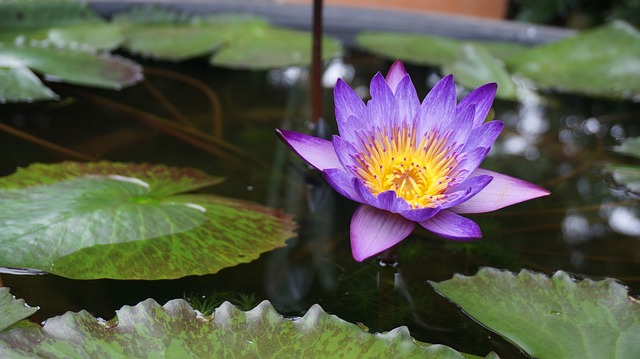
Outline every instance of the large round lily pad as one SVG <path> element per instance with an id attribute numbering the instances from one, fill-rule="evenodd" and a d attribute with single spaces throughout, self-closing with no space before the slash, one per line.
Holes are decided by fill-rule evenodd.
<path id="1" fill-rule="evenodd" d="M 284 245 L 284 241 L 293 236 L 291 218 L 279 212 L 253 203 L 218 196 L 183 193 L 216 183 L 221 180 L 194 169 L 185 169 L 160 166 L 105 162 L 85 163 L 66 162 L 58 165 L 33 165 L 10 176 L 0 179 L 0 226 L 4 229 L 0 234 L 0 266 L 38 269 L 71 278 L 89 279 L 93 278 L 148 279 L 175 278 L 189 275 L 214 273 L 223 268 L 253 260 L 264 252 Z"/>

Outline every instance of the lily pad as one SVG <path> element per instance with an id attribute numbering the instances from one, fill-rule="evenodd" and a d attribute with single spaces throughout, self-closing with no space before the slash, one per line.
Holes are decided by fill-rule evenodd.
<path id="1" fill-rule="evenodd" d="M 476 275 L 470 277 L 458 275 L 447 281 L 431 284 L 437 291 L 461 307 L 467 314 L 486 327 L 509 340 L 534 358 L 640 358 L 640 304 L 629 299 L 626 288 L 612 279 L 596 281 L 588 279 L 577 281 L 564 272 L 558 271 L 551 278 L 524 270 L 517 274 L 484 267 Z"/>
<path id="2" fill-rule="evenodd" d="M 377 358 L 390 357 L 413 358 L 464 358 L 459 352 L 442 345 L 418 344 L 410 335 L 406 327 L 400 327 L 384 334 L 371 334 L 354 325 L 323 311 L 320 306 L 314 304 L 302 318 L 288 319 L 278 314 L 267 300 L 250 311 L 240 311 L 228 302 L 223 303 L 211 316 L 203 317 L 193 310 L 186 301 L 180 299 L 169 301 L 163 307 L 150 299 L 133 306 L 124 306 L 117 313 L 117 320 L 106 322 L 97 320 L 87 312 L 69 313 L 47 320 L 42 328 L 17 328 L 7 333 L 0 334 L 0 356 L 15 358 L 45 357 L 50 358 L 86 358 L 93 357 L 126 358 L 166 357 L 177 358 L 249 357 L 332 358 Z"/>
<path id="3" fill-rule="evenodd" d="M 29 102 L 33 101 L 57 99 L 58 96 L 41 82 L 39 78 L 30 70 L 26 67 L 22 66 L 8 67 L 4 67 L 0 66 L 0 103 L 8 102 L 25 101 Z"/>
<path id="4" fill-rule="evenodd" d="M 630 25 L 621 21 L 615 21 L 602 27 L 582 32 L 577 35 L 520 52 L 506 59 L 507 66 L 516 73 L 533 80 L 538 87 L 602 97 L 617 98 L 626 98 L 640 101 L 640 33 Z"/>
<path id="5" fill-rule="evenodd" d="M 0 332 L 13 325 L 19 321 L 28 317 L 37 311 L 38 307 L 30 307 L 21 299 L 15 299 L 10 293 L 8 288 L 4 287 L 0 287 Z"/>
<path id="6" fill-rule="evenodd" d="M 510 74 L 506 69 L 503 62 L 492 54 L 482 46 L 468 44 L 461 47 L 460 51 L 455 60 L 450 63 L 443 66 L 443 72 L 454 74 L 456 81 L 468 88 L 477 88 L 487 83 L 494 82 L 499 83 L 497 97 L 502 99 L 517 100 L 517 86 L 512 79 Z"/>
<path id="7" fill-rule="evenodd" d="M 640 166 L 628 165 L 609 164 L 604 167 L 605 171 L 610 172 L 615 182 L 624 186 L 630 191 L 636 193 L 640 193 Z"/>
<path id="8" fill-rule="evenodd" d="M 135 53 L 154 58 L 178 61 L 213 53 L 210 58 L 211 65 L 237 69 L 264 69 L 298 65 L 309 65 L 311 61 L 311 33 L 298 31 L 273 26 L 259 17 L 233 14 L 219 14 L 214 16 L 186 18 L 184 14 L 153 6 L 133 8 L 129 13 L 124 13 L 117 16 L 113 21 L 127 28 L 126 33 L 125 47 Z M 325 37 L 323 44 L 323 54 L 326 60 L 341 55 L 341 45 L 335 40 Z"/>
<path id="9" fill-rule="evenodd" d="M 623 141 L 619 146 L 614 146 L 613 151 L 621 154 L 631 156 L 640 159 L 640 137 L 631 137 L 633 138 L 628 138 Z"/>
<path id="10" fill-rule="evenodd" d="M 0 224 L 4 230 L 0 233 L 0 266 L 37 269 L 67 277 L 82 279 L 102 278 L 153 279 L 177 278 L 189 275 L 214 273 L 224 268 L 253 260 L 264 252 L 284 245 L 284 241 L 292 236 L 293 224 L 290 217 L 253 203 L 218 196 L 183 193 L 216 183 L 220 180 L 195 169 L 183 169 L 159 166 L 102 162 L 87 164 L 67 162 L 57 165 L 35 165 L 0 180 Z"/>
<path id="11" fill-rule="evenodd" d="M 63 0 L 49 0 L 45 1 L 31 0 L 23 0 L 19 1 L 11 0 L 0 0 L 0 29 L 20 29 L 24 30 L 67 25 L 80 23 L 93 22 L 101 22 L 102 20 L 90 7 L 87 3 L 79 1 Z"/>

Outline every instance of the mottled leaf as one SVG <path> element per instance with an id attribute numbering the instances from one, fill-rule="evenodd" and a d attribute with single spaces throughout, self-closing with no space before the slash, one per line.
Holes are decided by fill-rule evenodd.
<path id="1" fill-rule="evenodd" d="M 460 353 L 448 347 L 440 345 L 417 344 L 410 335 L 406 327 L 401 327 L 384 334 L 374 334 L 364 331 L 358 326 L 326 313 L 317 305 L 312 306 L 303 317 L 294 319 L 284 318 L 276 312 L 269 302 L 265 301 L 250 311 L 240 311 L 228 302 L 222 304 L 211 317 L 201 317 L 183 300 L 173 300 L 161 306 L 151 299 L 132 307 L 126 305 L 117 312 L 117 322 L 102 322 L 95 319 L 87 312 L 69 313 L 47 320 L 43 328 L 17 328 L 7 333 L 0 334 L 0 356 L 15 358 L 45 357 L 50 358 L 90 358 L 97 357 L 120 358 L 144 358 L 151 357 L 184 358 L 260 357 L 267 358 L 432 358 L 464 358 Z"/>
<path id="2" fill-rule="evenodd" d="M 541 45 L 506 58 L 507 66 L 513 71 L 534 81 L 538 87 L 554 89 L 558 91 L 580 93 L 599 97 L 626 98 L 640 101 L 640 33 L 630 25 L 620 20 L 598 28 L 582 32 L 574 36 L 551 43 Z"/>
<path id="3" fill-rule="evenodd" d="M 102 162 L 90 164 L 68 163 L 57 165 L 35 165 L 0 180 L 0 225 L 4 229 L 0 234 L 0 266 L 38 269 L 71 278 L 127 278 L 148 279 L 175 278 L 189 275 L 214 273 L 223 268 L 250 261 L 264 252 L 284 245 L 284 241 L 293 236 L 291 218 L 253 203 L 209 195 L 187 195 L 181 193 L 215 183 L 219 180 L 194 169 L 179 169 L 170 167 Z"/>
<path id="4" fill-rule="evenodd" d="M 19 321 L 28 317 L 37 311 L 38 307 L 30 307 L 21 299 L 15 299 L 10 293 L 8 288 L 4 287 L 0 287 L 0 332 L 13 325 Z"/>
<path id="5" fill-rule="evenodd" d="M 524 270 L 516 275 L 509 272 L 484 267 L 476 275 L 470 277 L 458 275 L 447 281 L 431 284 L 437 291 L 458 305 L 475 320 L 514 343 L 534 358 L 598 358 L 640 358 L 640 304 L 629 299 L 626 288 L 612 279 L 594 281 L 587 279 L 576 281 L 564 272 L 558 271 L 551 278 Z"/>

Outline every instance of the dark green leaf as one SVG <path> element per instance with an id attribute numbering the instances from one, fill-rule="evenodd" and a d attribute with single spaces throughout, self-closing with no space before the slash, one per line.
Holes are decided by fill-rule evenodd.
<path id="1" fill-rule="evenodd" d="M 102 20 L 85 2 L 66 0 L 49 0 L 45 1 L 31 0 L 0 0 L 0 29 L 20 29 L 25 30 L 51 27 L 90 22 L 101 22 Z"/>
<path id="2" fill-rule="evenodd" d="M 293 236 L 291 219 L 277 212 L 252 203 L 221 197 L 206 195 L 185 195 L 181 193 L 216 183 L 217 179 L 196 170 L 154 166 L 103 162 L 82 164 L 68 162 L 58 165 L 34 165 L 0 181 L 0 224 L 4 230 L 0 233 L 0 266 L 38 269 L 72 278 L 137 278 L 146 279 L 175 278 L 188 275 L 214 273 L 226 267 L 253 260 L 261 253 L 284 245 L 284 241 Z"/>
<path id="3" fill-rule="evenodd" d="M 226 301 L 209 317 L 201 317 L 183 300 L 173 300 L 162 306 L 151 300 L 147 300 L 133 307 L 125 306 L 117 312 L 117 322 L 99 322 L 87 312 L 69 313 L 47 320 L 43 328 L 17 328 L 8 333 L 0 334 L 0 356 L 15 358 L 47 357 L 52 358 L 90 358 L 94 357 L 125 358 L 161 357 L 174 358 L 220 358 L 224 357 L 305 358 L 450 358 L 463 359 L 462 355 L 449 347 L 438 345 L 417 344 L 410 335 L 406 327 L 401 327 L 384 334 L 371 334 L 354 325 L 326 313 L 316 304 L 300 319 L 286 319 L 279 315 L 267 300 L 250 311 L 242 312 Z"/>
<path id="4" fill-rule="evenodd" d="M 15 299 L 10 293 L 8 288 L 4 287 L 0 287 L 0 332 L 13 325 L 19 321 L 28 317 L 37 311 L 39 308 L 27 306 L 24 300 L 20 299 Z"/>
<path id="5" fill-rule="evenodd" d="M 629 299 L 626 288 L 612 279 L 593 281 L 588 279 L 576 281 L 560 270 L 550 277 L 522 270 L 518 275 L 508 272 L 484 267 L 474 276 L 469 277 L 457 275 L 452 279 L 431 285 L 439 292 L 461 307 L 466 313 L 485 326 L 511 341 L 535 358 L 598 358 L 640 358 L 640 304 Z"/>
<path id="6" fill-rule="evenodd" d="M 551 43 L 535 47 L 527 51 L 523 51 L 506 59 L 508 67 L 515 72 L 534 81 L 538 87 L 554 89 L 565 92 L 581 93 L 594 96 L 640 100 L 640 40 L 640 34 L 631 25 L 617 21 L 602 27 L 582 32 L 577 35 Z"/>

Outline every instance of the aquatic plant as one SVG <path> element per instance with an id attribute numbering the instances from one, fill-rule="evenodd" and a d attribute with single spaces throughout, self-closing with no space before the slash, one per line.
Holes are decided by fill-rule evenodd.
<path id="1" fill-rule="evenodd" d="M 346 197 L 362 204 L 356 211 L 351 221 L 351 244 L 353 257 L 360 262 L 395 245 L 407 237 L 418 224 L 441 237 L 457 240 L 477 239 L 482 236 L 479 226 L 473 221 L 459 214 L 488 212 L 510 205 L 549 194 L 547 190 L 525 181 L 478 167 L 503 128 L 502 121 L 491 121 L 484 123 L 496 93 L 497 85 L 492 83 L 477 88 L 458 104 L 453 75 L 443 77 L 420 104 L 414 86 L 401 61 L 395 61 L 385 79 L 380 72 L 374 76 L 370 84 L 371 100 L 366 104 L 343 80 L 338 80 L 334 92 L 336 117 L 340 134 L 331 141 L 287 130 L 277 130 L 278 134 L 297 154 L 323 173 L 324 177 L 335 190 Z"/>

